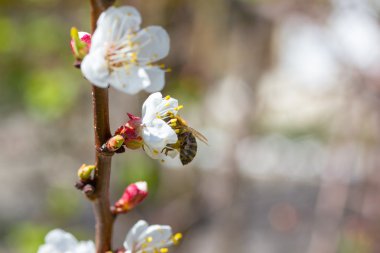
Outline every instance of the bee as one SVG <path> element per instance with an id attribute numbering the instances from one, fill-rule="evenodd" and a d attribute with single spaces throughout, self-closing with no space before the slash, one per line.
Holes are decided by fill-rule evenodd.
<path id="1" fill-rule="evenodd" d="M 171 147 L 178 150 L 179 150 L 180 156 L 180 160 L 183 165 L 190 163 L 195 157 L 197 152 L 197 138 L 201 141 L 206 144 L 208 144 L 208 141 L 206 137 L 196 130 L 188 126 L 187 122 L 178 115 L 173 115 L 169 123 L 177 134 L 178 138 L 178 142 Z"/>

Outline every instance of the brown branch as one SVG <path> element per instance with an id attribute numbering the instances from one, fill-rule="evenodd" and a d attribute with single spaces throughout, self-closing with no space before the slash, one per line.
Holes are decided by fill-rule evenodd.
<path id="1" fill-rule="evenodd" d="M 104 89 L 93 86 L 92 89 L 93 102 L 94 122 L 96 161 L 96 165 L 97 169 L 95 177 L 95 190 L 91 197 L 93 201 L 93 206 L 96 223 L 96 236 L 95 234 L 96 250 L 97 253 L 104 253 L 111 250 L 112 232 L 114 218 L 113 217 L 110 210 L 109 190 L 112 154 L 106 153 L 100 151 L 101 146 L 111 137 L 109 123 L 108 94 L 108 89 Z M 115 0 L 90 0 L 91 6 L 91 20 L 92 32 L 94 32 L 96 28 L 96 22 L 101 12 L 113 4 Z"/>

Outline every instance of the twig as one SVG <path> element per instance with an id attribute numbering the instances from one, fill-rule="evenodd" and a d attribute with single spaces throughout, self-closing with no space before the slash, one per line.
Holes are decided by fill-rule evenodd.
<path id="1" fill-rule="evenodd" d="M 94 120 L 96 166 L 97 170 L 95 176 L 95 190 L 91 198 L 93 201 L 93 206 L 96 223 L 96 237 L 95 235 L 96 249 L 96 253 L 104 253 L 111 250 L 112 232 L 114 218 L 110 211 L 109 188 L 110 179 L 112 154 L 101 152 L 100 147 L 111 137 L 109 123 L 108 94 L 108 89 L 104 89 L 93 86 L 92 89 L 93 104 Z M 92 34 L 95 30 L 97 20 L 101 12 L 113 4 L 115 0 L 90 0 L 91 6 L 91 18 Z"/>

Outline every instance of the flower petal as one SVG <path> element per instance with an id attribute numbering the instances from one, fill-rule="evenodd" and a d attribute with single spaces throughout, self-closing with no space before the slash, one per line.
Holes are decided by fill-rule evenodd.
<path id="1" fill-rule="evenodd" d="M 38 249 L 37 253 L 61 253 L 61 251 L 57 250 L 53 245 L 45 244 L 46 245 L 41 245 Z"/>
<path id="2" fill-rule="evenodd" d="M 161 94 L 162 93 L 157 92 L 152 94 L 151 94 L 144 103 L 142 109 L 142 116 L 143 114 L 142 120 L 143 124 L 147 124 L 156 118 L 158 117 L 156 116 L 164 117 L 166 113 L 170 112 L 176 115 L 178 111 L 178 100 L 174 99 L 175 98 L 168 97 L 164 99 Z"/>
<path id="3" fill-rule="evenodd" d="M 132 40 L 140 46 L 137 56 L 137 59 L 143 64 L 150 63 L 161 59 L 167 56 L 169 52 L 170 44 L 170 40 L 169 36 L 165 30 L 161 27 L 157 26 L 150 26 L 138 32 L 136 37 Z"/>
<path id="4" fill-rule="evenodd" d="M 165 84 L 165 71 L 164 71 L 158 67 L 149 67 L 147 68 L 141 68 L 138 73 L 139 75 L 142 79 L 142 83 L 145 90 L 146 91 L 150 93 L 155 92 L 162 90 Z"/>
<path id="5" fill-rule="evenodd" d="M 149 237 L 150 241 L 145 249 L 144 250 L 148 251 L 152 249 L 157 248 L 159 249 L 165 247 L 170 243 L 172 235 L 172 230 L 170 226 L 156 225 L 152 225 L 143 233 L 139 236 L 139 242 L 146 241 Z"/>
<path id="6" fill-rule="evenodd" d="M 139 243 L 138 240 L 138 239 L 143 232 L 148 228 L 148 224 L 147 222 L 143 220 L 139 220 L 129 231 L 123 244 L 124 248 L 127 250 L 128 250 L 132 251 L 137 244 Z"/>
<path id="7" fill-rule="evenodd" d="M 121 67 L 116 69 L 112 72 L 110 77 L 109 80 L 110 85 L 119 90 L 125 93 L 131 94 L 135 94 L 142 90 L 143 88 L 142 80 L 139 76 L 138 74 L 139 68 L 135 66 L 127 66 L 125 67 Z"/>
<path id="8" fill-rule="evenodd" d="M 116 42 L 120 40 L 130 33 L 138 31 L 140 28 L 141 21 L 141 17 L 138 11 L 134 7 L 128 6 L 124 6 L 119 8 L 111 7 L 109 8 L 101 14 L 97 22 L 97 28 L 93 36 L 92 41 L 93 42 L 92 46 L 96 48 L 100 46 L 104 46 L 105 43 L 110 42 Z"/>
<path id="9" fill-rule="evenodd" d="M 154 119 L 150 124 L 143 127 L 141 135 L 143 139 L 144 143 L 144 149 L 149 156 L 154 159 L 160 159 L 165 158 L 165 154 L 161 153 L 165 147 L 169 144 L 173 144 L 177 142 L 178 138 L 175 132 L 167 123 L 160 119 Z"/>
<path id="10" fill-rule="evenodd" d="M 168 144 L 172 144 L 176 143 L 178 139 L 176 134 L 174 130 L 164 121 L 160 119 L 155 119 L 149 124 L 151 125 L 144 126 L 142 132 L 142 137 L 144 140 L 144 144 L 149 145 L 151 148 L 162 149 Z"/>
<path id="11" fill-rule="evenodd" d="M 81 64 L 81 70 L 83 74 L 90 82 L 99 87 L 104 88 L 108 87 L 108 83 L 109 73 L 107 63 L 105 59 L 105 50 L 104 48 L 100 48 L 96 50 L 89 53 L 83 60 Z"/>
<path id="12" fill-rule="evenodd" d="M 156 112 L 157 112 L 156 108 L 162 101 L 163 100 L 162 95 L 160 92 L 157 92 L 152 94 L 144 101 L 142 108 L 142 121 L 144 124 L 149 122 L 153 120 L 156 116 Z"/>
<path id="13" fill-rule="evenodd" d="M 94 243 L 91 241 L 83 241 L 79 242 L 74 252 L 72 253 L 95 253 L 96 251 Z"/>
<path id="14" fill-rule="evenodd" d="M 67 251 L 72 250 L 74 249 L 77 243 L 77 241 L 73 235 L 64 231 L 60 229 L 55 229 L 51 231 L 46 235 L 45 240 L 46 244 L 51 245 L 57 250 L 63 252 Z"/>

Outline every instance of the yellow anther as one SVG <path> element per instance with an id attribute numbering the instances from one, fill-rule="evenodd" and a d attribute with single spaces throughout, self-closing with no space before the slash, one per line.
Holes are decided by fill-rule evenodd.
<path id="1" fill-rule="evenodd" d="M 146 238 L 146 242 L 150 243 L 151 241 L 152 243 L 153 239 L 151 236 Z"/>
<path id="2" fill-rule="evenodd" d="M 169 252 L 168 248 L 161 248 L 160 251 L 160 253 L 165 253 Z"/>
<path id="3" fill-rule="evenodd" d="M 182 109 L 183 107 L 183 105 L 180 105 L 174 109 L 177 111 L 178 111 Z"/>
<path id="4" fill-rule="evenodd" d="M 171 68 L 168 68 L 164 69 L 164 71 L 170 73 L 168 72 L 172 72 L 172 69 Z"/>
<path id="5" fill-rule="evenodd" d="M 167 104 L 166 102 L 164 106 L 166 106 L 166 107 L 170 105 L 170 103 L 168 101 Z"/>
<path id="6" fill-rule="evenodd" d="M 155 149 L 153 149 L 153 154 L 157 155 L 158 153 L 159 155 L 159 151 Z M 148 237 L 147 239 L 148 239 L 152 237 Z"/>
<path id="7" fill-rule="evenodd" d="M 131 63 L 136 63 L 137 61 L 137 54 L 138 53 L 135 52 L 131 53 L 130 59 Z"/>
<path id="8" fill-rule="evenodd" d="M 171 98 L 170 95 L 168 95 L 163 99 L 168 100 Z"/>
<path id="9" fill-rule="evenodd" d="M 160 64 L 159 67 L 161 68 L 165 68 L 165 64 Z"/>
<path id="10" fill-rule="evenodd" d="M 175 129 L 175 131 L 174 129 L 175 133 L 179 134 L 180 133 L 180 129 Z"/>
<path id="11" fill-rule="evenodd" d="M 179 242 L 183 237 L 184 236 L 180 233 L 176 233 L 172 238 L 173 243 L 174 243 L 176 246 Z"/>

